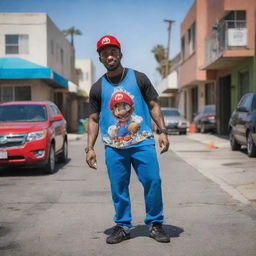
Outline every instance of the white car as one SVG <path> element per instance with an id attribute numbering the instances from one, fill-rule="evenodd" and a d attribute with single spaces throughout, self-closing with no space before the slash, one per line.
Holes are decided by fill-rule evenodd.
<path id="1" fill-rule="evenodd" d="M 175 108 L 163 107 L 162 106 L 161 110 L 163 114 L 166 128 L 170 133 L 173 132 L 177 132 L 180 134 L 184 134 L 184 136 L 187 132 L 187 129 L 189 125 L 189 123 L 181 114 L 178 109 Z"/>

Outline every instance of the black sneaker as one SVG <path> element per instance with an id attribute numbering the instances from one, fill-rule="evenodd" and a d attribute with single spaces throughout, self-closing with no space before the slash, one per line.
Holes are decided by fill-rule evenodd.
<path id="1" fill-rule="evenodd" d="M 111 235 L 106 239 L 106 243 L 110 244 L 114 244 L 122 242 L 124 240 L 130 239 L 130 234 L 128 230 L 126 231 L 124 227 L 117 225 L 116 225 L 113 230 Z"/>
<path id="2" fill-rule="evenodd" d="M 159 242 L 165 243 L 169 243 L 170 242 L 170 238 L 169 235 L 167 235 L 162 226 L 162 223 L 153 223 L 152 227 L 151 227 L 149 236 Z"/>

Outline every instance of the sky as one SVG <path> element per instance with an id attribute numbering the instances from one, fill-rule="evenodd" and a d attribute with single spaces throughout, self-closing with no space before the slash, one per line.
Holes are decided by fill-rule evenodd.
<path id="1" fill-rule="evenodd" d="M 167 42 L 168 34 L 167 30 L 168 24 L 162 20 L 166 19 L 175 20 L 175 22 L 172 26 L 170 53 L 171 58 L 180 52 L 180 25 L 186 14 L 195 0 L 0 0 L 0 12 L 45 12 L 60 30 L 69 28 L 73 26 L 82 32 L 82 36 L 76 36 L 74 40 L 76 54 L 76 58 L 81 59 L 92 59 L 95 69 L 95 80 L 105 73 L 105 69 L 98 59 L 98 55 L 96 51 L 96 42 L 103 36 L 107 34 L 117 37 L 121 44 L 123 56 L 122 65 L 137 70 L 146 74 L 154 85 L 161 80 L 160 76 L 156 70 L 157 66 L 152 50 L 156 45 L 160 44 L 167 48 Z"/>

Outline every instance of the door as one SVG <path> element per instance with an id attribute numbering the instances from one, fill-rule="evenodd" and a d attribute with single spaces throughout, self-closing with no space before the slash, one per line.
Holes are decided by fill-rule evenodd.
<path id="1" fill-rule="evenodd" d="M 252 104 L 253 96 L 252 94 L 246 94 L 242 99 L 239 105 L 239 107 L 243 107 L 246 111 L 238 111 L 238 115 L 236 127 L 236 131 L 238 139 L 239 140 L 244 144 L 248 143 L 247 142 L 247 138 L 246 134 L 249 122 L 251 109 Z"/>
<path id="2" fill-rule="evenodd" d="M 241 97 L 247 93 L 249 92 L 249 71 L 244 71 L 239 73 L 239 81 L 240 93 L 240 97 Z"/>
<path id="3" fill-rule="evenodd" d="M 219 79 L 216 90 L 217 90 L 216 96 L 216 117 L 217 129 L 217 133 L 223 135 L 228 135 L 229 132 L 228 125 L 231 114 L 231 79 L 230 75 L 223 77 L 219 78 Z"/>
<path id="4" fill-rule="evenodd" d="M 192 88 L 191 92 L 192 112 L 192 119 L 194 118 L 198 111 L 198 89 L 199 88 L 195 87 L 193 88 Z"/>

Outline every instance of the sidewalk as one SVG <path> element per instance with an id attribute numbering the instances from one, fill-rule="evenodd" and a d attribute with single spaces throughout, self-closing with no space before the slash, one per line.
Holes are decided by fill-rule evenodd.
<path id="1" fill-rule="evenodd" d="M 85 139 L 86 135 L 86 133 L 78 134 L 80 133 L 68 133 L 68 141 L 74 141 L 78 140 Z"/>
<path id="2" fill-rule="evenodd" d="M 228 139 L 221 138 L 215 135 L 207 134 L 193 133 L 186 136 L 170 136 L 171 144 L 170 149 L 201 173 L 216 183 L 220 185 L 220 187 L 228 193 L 235 199 L 242 203 L 247 204 L 255 200 L 256 200 L 256 158 L 249 158 L 245 149 L 241 151 L 231 151 L 230 148 Z M 208 147 L 212 145 L 212 149 Z M 218 148 L 214 148 L 215 145 Z"/>

